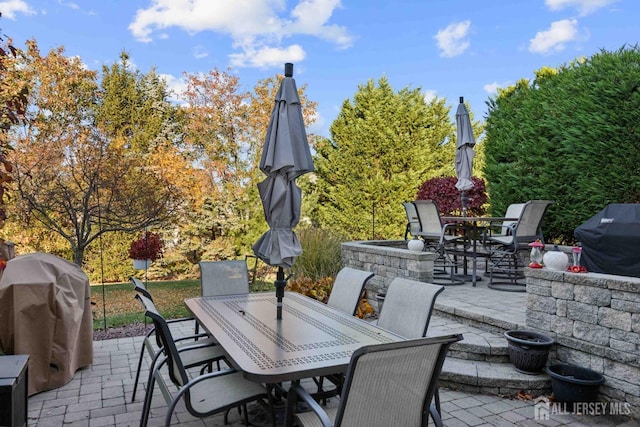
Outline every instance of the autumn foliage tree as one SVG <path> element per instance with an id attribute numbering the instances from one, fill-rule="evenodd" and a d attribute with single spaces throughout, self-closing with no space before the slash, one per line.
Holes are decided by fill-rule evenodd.
<path id="1" fill-rule="evenodd" d="M 25 81 L 16 77 L 16 68 L 21 51 L 15 48 L 7 37 L 0 34 L 0 158 L 0 229 L 7 217 L 5 206 L 5 193 L 8 184 L 13 181 L 12 173 L 13 167 L 8 158 L 8 153 L 11 147 L 8 135 L 11 128 L 20 123 L 24 116 L 27 104 L 28 88 Z"/>
<path id="2" fill-rule="evenodd" d="M 199 166 L 198 174 L 201 186 L 198 190 L 203 196 L 199 209 L 193 209 L 187 230 L 183 230 L 183 243 L 212 259 L 234 256 L 249 252 L 249 247 L 267 228 L 256 184 L 265 178 L 258 166 L 266 131 L 282 76 L 275 76 L 259 81 L 251 92 L 243 91 L 238 78 L 228 68 L 225 72 L 214 68 L 206 74 L 185 74 L 188 84 L 183 96 L 187 124 L 185 142 L 193 149 L 194 160 Z M 299 88 L 305 123 L 310 124 L 315 116 L 316 105 L 304 96 L 305 84 Z"/>
<path id="3" fill-rule="evenodd" d="M 50 51 L 46 56 L 42 56 L 35 41 L 30 41 L 19 73 L 30 85 L 28 120 L 13 136 L 16 146 L 13 156 L 16 166 L 16 181 L 20 199 L 17 204 L 25 224 L 35 221 L 64 238 L 70 246 L 74 262 L 81 265 L 88 246 L 104 233 L 119 231 L 130 232 L 166 221 L 180 203 L 180 191 L 165 177 L 162 169 L 130 152 L 126 139 L 111 137 L 99 127 L 96 119 L 102 100 L 95 72 L 86 69 L 79 59 L 66 57 L 62 47 Z"/>

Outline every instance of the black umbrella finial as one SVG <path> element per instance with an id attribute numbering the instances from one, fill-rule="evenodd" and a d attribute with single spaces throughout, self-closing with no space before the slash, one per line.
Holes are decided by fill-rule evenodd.
<path id="1" fill-rule="evenodd" d="M 464 103 L 464 97 L 462 96 L 459 97 L 459 102 L 462 103 Z"/>
<path id="2" fill-rule="evenodd" d="M 291 63 L 285 63 L 285 67 L 284 72 L 285 77 L 292 77 L 293 75 L 293 64 Z"/>

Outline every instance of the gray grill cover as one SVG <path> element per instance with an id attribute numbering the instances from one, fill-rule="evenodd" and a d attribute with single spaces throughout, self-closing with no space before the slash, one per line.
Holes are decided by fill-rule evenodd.
<path id="1" fill-rule="evenodd" d="M 609 204 L 597 214 L 575 229 L 574 234 L 575 238 L 581 242 L 583 248 L 581 262 L 589 272 L 594 272 L 627 276 L 640 277 L 640 225 L 640 204 Z"/>

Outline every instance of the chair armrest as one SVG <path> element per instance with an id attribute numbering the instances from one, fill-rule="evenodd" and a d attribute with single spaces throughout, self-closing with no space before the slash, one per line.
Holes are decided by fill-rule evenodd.
<path id="1" fill-rule="evenodd" d="M 217 347 L 217 344 L 212 342 L 199 343 L 198 341 L 194 341 L 192 344 L 188 344 L 183 346 L 178 347 L 178 352 L 188 351 L 200 348 L 213 347 Z"/>
<path id="2" fill-rule="evenodd" d="M 186 317 L 184 318 L 179 318 L 166 320 L 166 323 L 170 324 L 171 323 L 176 323 L 186 321 L 195 320 L 195 318 L 191 317 Z M 153 327 L 145 334 L 145 338 L 149 338 L 155 331 L 155 327 Z"/>
<path id="3" fill-rule="evenodd" d="M 166 323 L 172 323 L 188 321 L 195 321 L 195 318 L 193 317 L 182 317 L 184 318 L 168 319 L 167 318 Z"/>
<path id="4" fill-rule="evenodd" d="M 490 247 L 491 245 L 500 244 L 498 241 L 491 242 L 492 232 L 494 228 L 506 229 L 506 232 L 504 234 L 500 234 L 499 236 L 512 235 L 515 240 L 516 228 L 517 223 L 506 225 L 502 225 L 501 221 L 498 222 L 490 222 L 488 226 L 484 230 L 482 238 L 482 243 L 484 247 Z"/>
<path id="5" fill-rule="evenodd" d="M 199 333 L 201 334 L 196 334 L 177 338 L 173 341 L 177 343 L 182 341 L 191 340 L 197 341 L 198 338 L 210 338 L 209 334 L 203 333 Z"/>
<path id="6" fill-rule="evenodd" d="M 442 227 L 440 242 L 441 244 L 444 240 L 445 236 L 449 230 L 450 229 L 455 229 L 453 230 L 460 228 L 461 224 L 457 223 L 445 223 Z"/>
<path id="7" fill-rule="evenodd" d="M 287 401 L 287 414 L 286 425 L 289 427 L 293 425 L 293 411 L 296 406 L 297 400 L 298 397 L 304 401 L 312 410 L 317 416 L 322 424 L 323 427 L 333 427 L 333 424 L 324 410 L 303 387 L 298 384 L 292 384 L 288 392 Z"/>

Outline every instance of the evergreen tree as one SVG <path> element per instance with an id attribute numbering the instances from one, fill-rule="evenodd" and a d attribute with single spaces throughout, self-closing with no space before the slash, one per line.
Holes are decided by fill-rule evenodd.
<path id="1" fill-rule="evenodd" d="M 318 203 L 314 218 L 322 227 L 335 229 L 355 239 L 389 239 L 402 237 L 406 220 L 402 205 L 403 201 L 414 199 L 418 186 L 428 178 L 454 173 L 455 128 L 444 100 L 435 99 L 427 103 L 420 89 L 405 88 L 395 93 L 387 79 L 383 77 L 376 83 L 372 80 L 360 86 L 352 101 L 346 99 L 339 114 L 330 129 L 332 141 L 322 140 L 317 143 L 315 161 L 316 171 L 315 196 Z"/>
<path id="2" fill-rule="evenodd" d="M 180 143 L 182 139 L 182 130 L 179 111 L 178 107 L 169 101 L 169 92 L 165 81 L 153 70 L 146 74 L 142 74 L 133 68 L 129 60 L 129 55 L 123 51 L 120 55 L 120 61 L 109 66 L 103 66 L 101 85 L 102 97 L 100 107 L 97 113 L 97 122 L 109 138 L 122 140 L 132 152 L 137 155 L 151 151 L 166 141 L 176 144 Z"/>

